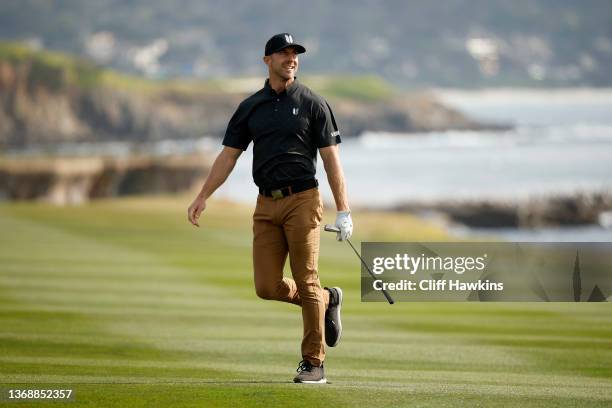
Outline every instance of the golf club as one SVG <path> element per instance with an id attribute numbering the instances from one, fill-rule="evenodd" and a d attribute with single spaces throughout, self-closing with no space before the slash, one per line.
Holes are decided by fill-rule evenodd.
<path id="1" fill-rule="evenodd" d="M 374 280 L 378 279 L 373 273 L 368 266 L 361 256 L 357 251 L 349 239 L 347 238 L 346 240 L 360 260 L 362 264 L 366 269 Z M 328 232 L 336 232 L 336 233 L 340 232 L 340 229 L 330 224 L 326 224 L 323 229 Z M 394 300 L 392 298 L 386 290 L 382 289 L 382 292 L 386 298 L 389 304 L 394 304 Z"/>

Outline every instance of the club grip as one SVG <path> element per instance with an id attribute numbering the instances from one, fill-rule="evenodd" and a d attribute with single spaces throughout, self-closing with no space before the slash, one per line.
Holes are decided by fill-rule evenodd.
<path id="1" fill-rule="evenodd" d="M 324 230 L 328 232 L 340 232 L 340 230 L 339 228 L 335 226 L 330 224 L 326 224 L 324 227 Z"/>

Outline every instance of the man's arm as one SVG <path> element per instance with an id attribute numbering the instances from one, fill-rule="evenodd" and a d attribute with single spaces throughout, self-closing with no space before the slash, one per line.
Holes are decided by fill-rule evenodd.
<path id="1" fill-rule="evenodd" d="M 242 153 L 241 149 L 225 146 L 215 160 L 204 184 L 200 191 L 188 209 L 188 220 L 194 225 L 199 227 L 198 219 L 203 210 L 206 208 L 206 200 L 213 194 L 215 190 L 223 184 L 233 169 L 237 160 Z"/>
<path id="2" fill-rule="evenodd" d="M 323 161 L 329 184 L 333 194 L 337 209 L 337 211 L 350 211 L 348 201 L 344 176 L 339 156 L 337 145 L 333 145 L 319 149 L 320 154 Z"/>
<path id="3" fill-rule="evenodd" d="M 341 241 L 351 237 L 353 230 L 353 226 L 348 201 L 344 176 L 339 157 L 337 144 L 322 148 L 319 151 L 323 160 L 329 183 L 336 203 L 337 211 L 337 215 L 335 225 L 341 230 L 337 234 L 337 240 Z"/>

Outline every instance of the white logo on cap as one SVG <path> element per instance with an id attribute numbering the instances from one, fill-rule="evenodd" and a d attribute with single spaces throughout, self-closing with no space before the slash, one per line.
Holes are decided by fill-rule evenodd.
<path id="1" fill-rule="evenodd" d="M 297 116 L 299 112 L 299 108 L 293 108 L 292 112 L 293 114 L 293 115 Z"/>
<path id="2" fill-rule="evenodd" d="M 286 42 L 291 43 L 293 43 L 293 39 L 291 35 L 287 34 L 285 34 L 285 38 Z"/>

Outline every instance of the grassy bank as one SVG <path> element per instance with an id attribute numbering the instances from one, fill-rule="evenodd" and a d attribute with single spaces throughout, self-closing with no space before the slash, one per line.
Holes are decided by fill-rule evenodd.
<path id="1" fill-rule="evenodd" d="M 332 385 L 307 387 L 290 383 L 300 357 L 301 315 L 296 306 L 261 300 L 254 293 L 251 272 L 251 208 L 223 202 L 212 202 L 197 230 L 186 223 L 186 209 L 191 197 L 145 198 L 101 201 L 77 208 L 60 208 L 37 204 L 0 204 L 0 386 L 73 388 L 78 407 L 138 406 L 366 406 L 387 407 L 410 406 L 501 406 L 532 407 L 609 406 L 612 402 L 611 310 L 609 304 L 443 303 L 364 304 L 359 301 L 359 263 L 347 246 L 334 241 L 331 235 L 323 236 L 320 269 L 322 285 L 340 285 L 347 291 L 344 312 L 345 333 L 339 348 L 328 350 L 326 373 Z M 413 219 L 392 214 L 359 214 L 355 214 L 356 240 L 447 240 L 444 232 Z M 333 221 L 331 212 L 324 221 Z"/>
<path id="2" fill-rule="evenodd" d="M 33 50 L 25 45 L 16 42 L 0 41 L 0 63 L 5 62 L 16 65 L 26 63 L 31 66 L 30 81 L 35 84 L 43 84 L 56 91 L 72 86 L 87 89 L 102 87 L 147 95 L 164 93 L 173 95 L 194 96 L 223 92 L 234 82 L 236 78 L 201 80 L 179 78 L 154 80 L 134 75 L 130 75 L 100 66 L 89 60 L 60 52 L 45 50 Z M 394 93 L 392 86 L 380 77 L 372 75 L 333 75 L 328 76 L 313 76 L 301 78 L 316 91 L 332 99 L 345 99 L 372 102 L 388 100 Z M 261 80 L 257 80 L 255 89 L 247 92 L 253 92 L 260 87 L 266 74 L 262 64 Z"/>

